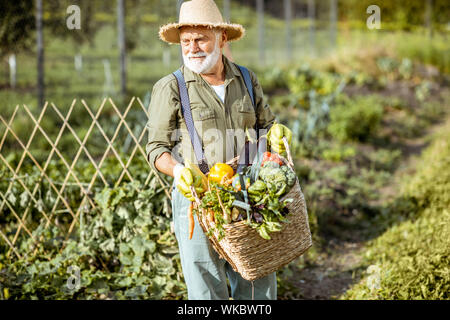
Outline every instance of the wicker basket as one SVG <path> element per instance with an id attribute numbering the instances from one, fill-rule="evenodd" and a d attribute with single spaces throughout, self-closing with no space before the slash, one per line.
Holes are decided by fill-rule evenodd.
<path id="1" fill-rule="evenodd" d="M 287 216 L 289 223 L 284 223 L 281 231 L 270 233 L 271 239 L 269 240 L 263 239 L 256 230 L 248 226 L 245 221 L 234 222 L 230 224 L 224 225 L 225 236 L 219 242 L 217 233 L 208 238 L 217 253 L 230 264 L 235 271 L 239 273 L 246 280 L 252 281 L 265 276 L 279 269 L 297 258 L 312 246 L 312 240 L 308 220 L 307 210 L 305 200 L 298 179 L 291 189 L 282 199 L 292 198 L 294 200 L 286 205 L 289 212 Z M 205 233 L 215 224 L 208 217 L 208 213 L 203 210 L 198 216 L 199 223 Z M 238 157 L 228 163 L 232 166 L 237 165 Z M 292 161 L 288 161 L 282 158 L 285 163 L 291 166 Z"/>

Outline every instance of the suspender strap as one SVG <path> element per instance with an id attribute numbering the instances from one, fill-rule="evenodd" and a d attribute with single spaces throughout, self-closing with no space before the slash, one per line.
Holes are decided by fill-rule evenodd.
<path id="1" fill-rule="evenodd" d="M 189 98 L 184 77 L 180 69 L 179 69 L 173 73 L 177 80 L 180 96 L 182 112 L 195 154 L 201 171 L 206 174 L 209 170 L 200 139 L 194 125 L 194 122 L 192 116 Z M 247 68 L 236 64 L 240 71 L 244 79 L 245 84 L 249 94 L 257 117 L 257 113 L 252 83 L 249 71 Z M 249 156 L 248 144 L 246 142 L 245 147 L 245 163 L 248 165 L 250 161 Z M 259 137 L 259 132 L 257 122 L 255 128 L 258 140 Z"/>
<path id="2" fill-rule="evenodd" d="M 259 132 L 258 125 L 257 120 L 258 122 L 258 116 L 256 104 L 254 96 L 253 87 L 249 71 L 247 68 L 236 64 L 236 65 L 239 69 L 244 79 L 244 82 L 251 98 L 252 103 L 255 113 L 256 118 L 256 122 L 255 127 L 257 140 L 259 140 Z M 245 149 L 245 165 L 249 165 L 250 164 L 249 147 L 249 143 L 245 143 L 244 147 Z"/>
<path id="3" fill-rule="evenodd" d="M 204 153 L 201 142 L 199 138 L 198 133 L 195 128 L 194 123 L 192 116 L 189 98 L 183 74 L 182 74 L 180 69 L 179 69 L 173 73 L 177 80 L 180 96 L 182 112 L 188 132 L 189 132 L 190 138 L 198 163 L 200 169 L 205 175 L 209 170 L 209 168 L 205 158 Z"/>
<path id="4" fill-rule="evenodd" d="M 254 96 L 252 83 L 249 71 L 248 69 L 242 66 L 236 64 L 236 66 L 240 69 L 242 76 L 243 74 L 244 81 L 250 96 L 252 101 L 253 106 L 255 109 L 255 114 L 256 112 L 256 105 Z"/>

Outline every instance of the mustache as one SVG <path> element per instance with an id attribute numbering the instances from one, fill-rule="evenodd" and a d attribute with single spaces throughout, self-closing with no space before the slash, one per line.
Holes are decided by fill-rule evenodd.
<path id="1" fill-rule="evenodd" d="M 194 54 L 192 53 L 188 53 L 187 56 L 189 58 L 204 57 L 205 57 L 208 55 L 204 52 L 199 52 Z"/>

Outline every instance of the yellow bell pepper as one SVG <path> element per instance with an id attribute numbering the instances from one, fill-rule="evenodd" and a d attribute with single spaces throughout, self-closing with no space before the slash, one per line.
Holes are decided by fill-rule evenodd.
<path id="1" fill-rule="evenodd" d="M 231 179 L 232 178 L 234 174 L 234 170 L 229 165 L 222 163 L 216 163 L 210 170 L 208 178 L 210 182 L 211 181 L 222 184 L 227 180 Z"/>

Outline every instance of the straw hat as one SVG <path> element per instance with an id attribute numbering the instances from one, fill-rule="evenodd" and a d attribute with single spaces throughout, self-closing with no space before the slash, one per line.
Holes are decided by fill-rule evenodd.
<path id="1" fill-rule="evenodd" d="M 179 28 L 185 26 L 201 26 L 211 28 L 220 28 L 226 30 L 228 41 L 235 41 L 240 39 L 245 35 L 245 30 L 241 24 L 232 24 L 224 22 L 223 18 L 217 6 L 213 0 L 193 0 L 182 3 L 179 16 L 179 22 L 167 24 L 161 27 L 160 26 L 159 35 L 162 40 L 169 43 L 180 43 L 180 35 Z"/>

